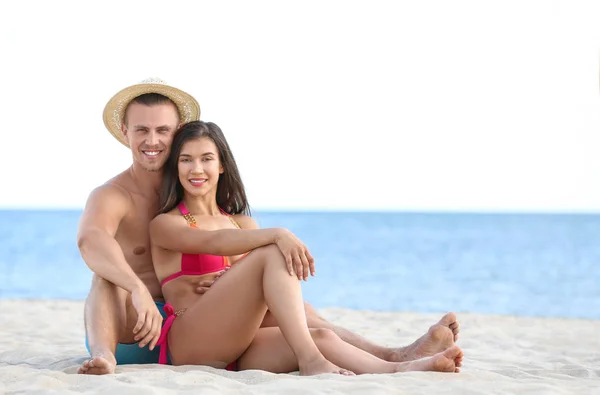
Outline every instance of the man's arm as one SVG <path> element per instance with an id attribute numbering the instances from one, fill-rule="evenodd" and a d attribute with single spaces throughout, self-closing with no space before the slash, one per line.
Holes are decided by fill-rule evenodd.
<path id="1" fill-rule="evenodd" d="M 127 262 L 120 246 L 116 240 L 115 235 L 123 218 L 127 213 L 130 206 L 130 198 L 116 186 L 105 185 L 95 189 L 89 196 L 79 224 L 77 239 L 78 246 L 82 257 L 86 264 L 94 273 L 103 278 L 130 292 L 144 285 Z"/>

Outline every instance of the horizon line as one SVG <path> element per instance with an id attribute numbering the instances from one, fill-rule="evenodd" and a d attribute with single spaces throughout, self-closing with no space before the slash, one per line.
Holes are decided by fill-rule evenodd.
<path id="1" fill-rule="evenodd" d="M 283 207 L 279 208 L 257 207 L 250 207 L 252 212 L 265 213 L 355 213 L 387 213 L 410 214 L 445 214 L 498 215 L 600 215 L 600 209 L 596 210 L 580 209 L 503 209 L 475 209 L 453 208 L 344 208 L 333 208 Z M 0 212 L 19 211 L 38 211 L 42 212 L 59 211 L 83 211 L 84 207 L 45 207 L 41 206 L 37 207 L 13 206 L 0 206 Z"/>

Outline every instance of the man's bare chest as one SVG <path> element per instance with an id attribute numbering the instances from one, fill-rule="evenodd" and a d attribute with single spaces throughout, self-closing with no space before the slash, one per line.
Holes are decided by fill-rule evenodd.
<path id="1" fill-rule="evenodd" d="M 149 231 L 149 224 L 153 217 L 148 211 L 138 208 L 123 219 L 115 236 L 116 240 L 120 245 L 127 260 L 132 266 L 140 265 L 151 264 L 150 240 Z"/>

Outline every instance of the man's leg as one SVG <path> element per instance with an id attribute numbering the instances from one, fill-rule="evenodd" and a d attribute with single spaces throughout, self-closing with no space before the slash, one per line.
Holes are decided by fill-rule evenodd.
<path id="1" fill-rule="evenodd" d="M 452 346 L 458 337 L 459 325 L 454 313 L 449 313 L 443 316 L 441 320 L 429 328 L 428 332 L 411 344 L 407 346 L 396 348 L 389 348 L 378 345 L 367 339 L 344 328 L 334 325 L 318 315 L 317 311 L 309 304 L 305 302 L 305 309 L 309 328 L 323 328 L 330 329 L 346 342 L 371 354 L 381 359 L 392 362 L 400 362 L 413 360 L 433 355 L 446 349 Z M 268 311 L 261 327 L 269 327 L 278 326 L 275 319 Z"/>
<path id="2" fill-rule="evenodd" d="M 134 343 L 133 332 L 127 329 L 132 316 L 134 323 L 136 314 L 128 299 L 128 292 L 98 276 L 94 275 L 91 288 L 84 309 L 84 319 L 87 340 L 92 358 L 85 361 L 77 372 L 83 374 L 107 374 L 114 373 L 116 362 L 115 354 L 118 343 Z"/>

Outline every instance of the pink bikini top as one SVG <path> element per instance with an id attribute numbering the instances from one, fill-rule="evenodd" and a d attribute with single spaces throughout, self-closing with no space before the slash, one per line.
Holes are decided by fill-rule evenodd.
<path id="1" fill-rule="evenodd" d="M 219 271 L 230 265 L 228 257 L 205 254 L 182 254 L 181 263 L 181 270 L 165 278 L 161 283 L 161 287 L 170 281 L 183 275 L 202 275 Z M 179 210 L 188 223 L 190 227 L 197 228 L 196 221 L 183 202 L 178 205 Z M 221 209 L 220 212 L 227 216 L 234 225 L 239 229 L 240 227 L 232 217 Z"/>

